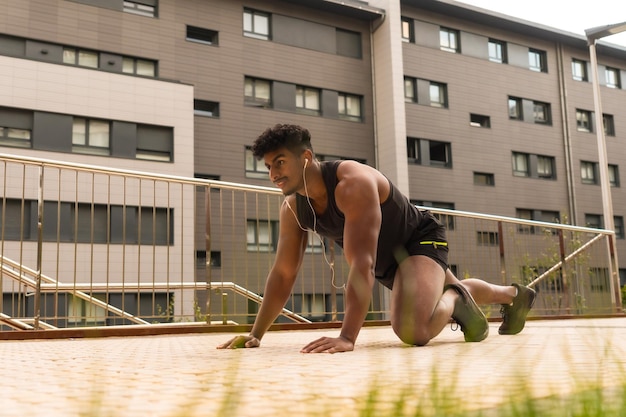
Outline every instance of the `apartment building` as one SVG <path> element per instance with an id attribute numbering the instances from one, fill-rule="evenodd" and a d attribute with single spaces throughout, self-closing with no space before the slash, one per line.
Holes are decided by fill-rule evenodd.
<path id="1" fill-rule="evenodd" d="M 602 44 L 598 48 L 604 127 L 595 126 L 588 49 L 584 37 L 447 0 L 384 0 L 336 2 L 323 0 L 3 0 L 0 11 L 0 152 L 160 173 L 270 186 L 265 168 L 250 155 L 249 144 L 263 129 L 276 123 L 300 123 L 312 132 L 314 148 L 319 159 L 356 159 L 382 170 L 417 204 L 579 225 L 603 226 L 596 132 L 603 127 L 607 140 L 618 252 L 622 265 L 626 265 L 624 223 L 626 196 L 620 183 L 620 170 L 626 165 L 626 149 L 620 142 L 626 131 L 625 97 L 626 49 Z M 193 217 L 195 203 L 195 238 L 173 244 L 194 248 L 184 260 L 198 266 L 198 275 L 204 275 L 204 258 L 216 259 L 215 265 L 231 265 L 236 254 L 219 245 L 206 254 L 202 200 L 190 196 L 183 215 Z M 250 222 L 240 226 L 251 238 L 247 248 L 275 238 L 271 228 Z M 451 261 L 462 267 L 461 255 Z"/>

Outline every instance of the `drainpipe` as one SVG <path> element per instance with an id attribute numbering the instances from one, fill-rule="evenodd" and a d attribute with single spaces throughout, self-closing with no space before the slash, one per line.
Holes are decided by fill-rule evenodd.
<path id="1" fill-rule="evenodd" d="M 568 101 L 567 98 L 567 90 L 565 84 L 563 49 L 561 43 L 556 43 L 557 55 L 557 71 L 559 90 L 559 95 L 562 119 L 563 138 L 566 172 L 568 207 L 571 218 L 569 220 L 570 224 L 577 225 L 577 202 L 573 168 L 574 164 L 573 162 L 570 127 L 567 108 Z"/>

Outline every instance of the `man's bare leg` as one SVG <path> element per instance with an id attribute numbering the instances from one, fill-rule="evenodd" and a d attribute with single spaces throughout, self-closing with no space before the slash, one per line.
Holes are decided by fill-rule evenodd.
<path id="1" fill-rule="evenodd" d="M 509 286 L 495 285 L 479 279 L 473 278 L 466 279 L 459 281 L 449 269 L 446 272 L 446 284 L 460 282 L 471 294 L 477 304 L 502 304 L 501 312 L 503 321 L 498 331 L 503 335 L 513 335 L 522 331 L 525 326 L 526 318 L 536 299 L 536 292 L 530 288 L 516 284 Z"/>

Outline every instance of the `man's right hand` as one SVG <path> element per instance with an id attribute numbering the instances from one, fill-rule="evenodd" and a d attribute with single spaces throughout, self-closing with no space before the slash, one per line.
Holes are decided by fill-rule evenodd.
<path id="1" fill-rule="evenodd" d="M 260 346 L 260 340 L 255 337 L 250 335 L 246 336 L 240 335 L 242 336 L 237 336 L 225 343 L 217 346 L 217 349 L 227 349 L 248 348 L 255 348 Z"/>

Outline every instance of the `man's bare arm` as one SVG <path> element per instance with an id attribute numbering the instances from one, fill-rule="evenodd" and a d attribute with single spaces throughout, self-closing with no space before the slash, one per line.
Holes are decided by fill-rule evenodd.
<path id="1" fill-rule="evenodd" d="M 352 350 L 364 321 L 370 304 L 372 288 L 374 283 L 374 269 L 376 258 L 378 239 L 382 218 L 380 208 L 380 199 L 376 179 L 369 171 L 358 166 L 349 168 L 341 179 L 336 189 L 335 197 L 339 208 L 344 214 L 345 219 L 344 240 L 344 254 L 350 267 L 346 291 L 345 313 L 341 331 L 339 338 L 322 338 L 312 342 L 304 347 L 302 351 L 308 353 L 327 352 L 331 353 Z"/>
<path id="2" fill-rule="evenodd" d="M 258 347 L 262 338 L 281 311 L 290 296 L 298 271 L 300 267 L 307 242 L 307 233 L 300 229 L 291 210 L 283 204 L 280 214 L 280 230 L 276 257 L 267 279 L 262 303 L 249 336 L 238 336 L 217 347 L 221 348 Z"/>

